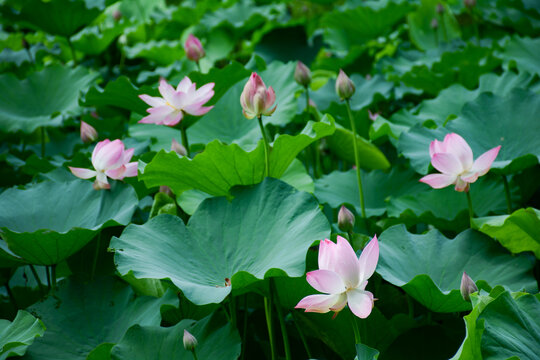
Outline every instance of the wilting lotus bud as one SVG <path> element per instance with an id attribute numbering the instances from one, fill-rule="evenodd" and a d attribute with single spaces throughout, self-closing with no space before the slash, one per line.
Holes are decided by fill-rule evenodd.
<path id="1" fill-rule="evenodd" d="M 80 131 L 80 135 L 81 139 L 84 143 L 90 143 L 94 141 L 98 138 L 98 134 L 94 127 L 83 121 L 81 121 Z"/>
<path id="2" fill-rule="evenodd" d="M 297 83 L 305 87 L 307 87 L 311 82 L 311 72 L 309 68 L 304 64 L 300 61 L 298 61 L 297 64 L 294 75 L 294 78 Z"/>
<path id="3" fill-rule="evenodd" d="M 431 21 L 430 26 L 433 30 L 434 29 L 438 28 L 438 23 L 437 19 L 433 18 Z"/>
<path id="4" fill-rule="evenodd" d="M 471 294 L 478 291 L 478 289 L 476 285 L 472 279 L 468 276 L 466 272 L 464 272 L 462 277 L 460 289 L 461 294 L 464 300 L 470 302 L 470 294 Z"/>
<path id="5" fill-rule="evenodd" d="M 469 8 L 473 8 L 476 4 L 476 0 L 464 0 L 464 3 L 465 7 Z"/>
<path id="6" fill-rule="evenodd" d="M 340 71 L 336 81 L 336 91 L 339 97 L 343 100 L 347 100 L 351 98 L 355 92 L 355 88 L 354 84 L 350 79 L 345 73 L 344 71 L 340 69 Z"/>
<path id="7" fill-rule="evenodd" d="M 338 226 L 340 230 L 347 232 L 352 231 L 354 227 L 355 221 L 355 217 L 353 213 L 344 206 L 342 205 L 339 211 L 338 216 Z"/>
<path id="8" fill-rule="evenodd" d="M 194 351 L 196 346 L 198 345 L 198 342 L 196 338 L 190 333 L 186 330 L 184 330 L 183 340 L 184 348 L 189 351 Z"/>
<path id="9" fill-rule="evenodd" d="M 118 10 L 114 10 L 113 15 L 112 13 L 113 18 L 115 21 L 119 21 L 122 17 L 122 15 L 121 11 L 117 9 Z"/>
<path id="10" fill-rule="evenodd" d="M 174 139 L 173 138 L 171 146 L 171 150 L 175 151 L 178 155 L 182 156 L 186 156 L 187 155 L 187 151 L 185 147 Z"/>
<path id="11" fill-rule="evenodd" d="M 205 52 L 199 39 L 193 35 L 191 34 L 190 34 L 187 39 L 184 45 L 184 47 L 186 54 L 187 58 L 193 61 L 197 62 L 202 58 L 205 56 Z"/>
<path id="12" fill-rule="evenodd" d="M 262 115 L 269 116 L 275 111 L 277 105 L 274 106 L 276 98 L 274 90 L 271 86 L 267 88 L 261 78 L 257 73 L 253 72 L 250 77 L 244 88 L 240 98 L 241 105 L 243 109 L 243 113 L 246 118 L 251 119 Z"/>
<path id="13" fill-rule="evenodd" d="M 444 6 L 440 3 L 438 3 L 436 7 L 436 12 L 440 15 L 444 13 Z"/>

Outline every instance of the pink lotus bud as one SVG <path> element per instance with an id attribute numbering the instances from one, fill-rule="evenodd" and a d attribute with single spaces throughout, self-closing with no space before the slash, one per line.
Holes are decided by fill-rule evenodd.
<path id="1" fill-rule="evenodd" d="M 274 90 L 270 85 L 267 89 L 263 81 L 257 73 L 253 72 L 246 84 L 240 97 L 241 105 L 243 109 L 243 113 L 246 118 L 250 119 L 264 115 L 269 117 L 275 110 L 278 105 L 274 105 L 276 98 Z"/>
<path id="2" fill-rule="evenodd" d="M 469 8 L 469 9 L 474 7 L 476 4 L 476 0 L 464 0 L 464 3 L 465 7 Z"/>
<path id="3" fill-rule="evenodd" d="M 439 15 L 443 14 L 445 10 L 443 5 L 440 3 L 438 3 L 436 7 L 436 11 Z"/>
<path id="4" fill-rule="evenodd" d="M 368 116 L 371 121 L 375 121 L 379 115 L 379 112 L 372 113 L 369 109 L 368 111 Z"/>
<path id="5" fill-rule="evenodd" d="M 338 226 L 340 230 L 347 232 L 352 231 L 354 227 L 355 221 L 355 217 L 353 213 L 344 206 L 342 205 L 339 211 L 338 216 Z"/>
<path id="6" fill-rule="evenodd" d="M 118 22 L 122 17 L 122 15 L 121 11 L 117 9 L 116 11 L 115 9 L 112 15 L 114 20 Z"/>
<path id="7" fill-rule="evenodd" d="M 438 23 L 437 19 L 433 18 L 431 21 L 430 26 L 433 29 L 439 28 L 437 27 L 439 26 Z"/>
<path id="8" fill-rule="evenodd" d="M 313 99 L 310 98 L 309 101 L 309 106 L 314 108 L 317 109 L 317 105 L 316 104 L 313 100 Z"/>
<path id="9" fill-rule="evenodd" d="M 163 193 L 169 196 L 170 197 L 174 198 L 174 194 L 170 188 L 170 187 L 163 185 L 159 187 L 159 192 Z"/>
<path id="10" fill-rule="evenodd" d="M 184 348 L 189 351 L 194 351 L 196 346 L 198 345 L 198 341 L 197 340 L 191 333 L 184 329 L 183 342 Z"/>
<path id="11" fill-rule="evenodd" d="M 355 85 L 345 73 L 344 71 L 340 69 L 340 71 L 336 81 L 336 91 L 341 100 L 347 100 L 351 98 L 355 92 Z"/>
<path id="12" fill-rule="evenodd" d="M 80 131 L 80 135 L 81 139 L 84 143 L 89 143 L 94 141 L 98 138 L 98 134 L 94 127 L 83 121 L 81 121 Z"/>
<path id="13" fill-rule="evenodd" d="M 186 54 L 187 58 L 193 61 L 197 62 L 202 58 L 205 56 L 205 52 L 199 39 L 193 35 L 191 34 L 190 34 L 187 39 L 184 45 L 184 47 Z"/>
<path id="14" fill-rule="evenodd" d="M 300 61 L 298 61 L 297 64 L 294 75 L 294 78 L 297 83 L 305 87 L 307 87 L 311 82 L 311 72 L 309 68 L 304 64 Z"/>
<path id="15" fill-rule="evenodd" d="M 472 279 L 468 276 L 466 272 L 463 272 L 460 289 L 461 294 L 464 300 L 470 302 L 470 294 L 471 294 L 478 291 L 478 289 L 476 285 Z"/>
<path id="16" fill-rule="evenodd" d="M 174 139 L 173 138 L 171 146 L 171 150 L 175 151 L 178 155 L 182 156 L 186 156 L 187 155 L 187 151 L 185 147 Z"/>

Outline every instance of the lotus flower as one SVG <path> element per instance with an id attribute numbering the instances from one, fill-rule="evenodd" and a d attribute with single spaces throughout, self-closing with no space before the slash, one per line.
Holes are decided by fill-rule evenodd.
<path id="1" fill-rule="evenodd" d="M 372 293 L 365 290 L 368 280 L 374 273 L 379 257 L 379 249 L 377 237 L 373 238 L 364 249 L 358 259 L 348 240 L 338 235 L 337 244 L 327 239 L 320 243 L 318 260 L 319 270 L 309 272 L 306 276 L 308 283 L 317 290 L 326 294 L 311 295 L 304 298 L 294 308 L 302 308 L 309 312 L 325 313 L 331 311 L 340 312 L 347 304 L 353 313 L 360 318 L 367 318 L 372 310 L 374 303 L 374 297 Z"/>
<path id="2" fill-rule="evenodd" d="M 241 95 L 240 100 L 243 109 L 243 113 L 246 118 L 251 119 L 262 115 L 269 116 L 274 112 L 277 106 L 273 106 L 276 99 L 275 93 L 272 87 L 267 88 L 261 78 L 257 73 L 253 72 L 245 86 Z"/>
<path id="3" fill-rule="evenodd" d="M 474 183 L 479 177 L 486 174 L 497 156 L 501 146 L 493 148 L 483 154 L 473 162 L 473 154 L 471 148 L 459 134 L 451 133 L 445 136 L 443 142 L 436 140 L 432 141 L 429 150 L 433 167 L 442 173 L 426 175 L 420 181 L 425 183 L 436 189 L 443 188 L 452 184 L 455 184 L 455 190 L 461 192 L 469 190 L 470 183 Z"/>
<path id="4" fill-rule="evenodd" d="M 186 53 L 187 58 L 193 61 L 198 62 L 201 58 L 205 56 L 205 52 L 199 39 L 193 35 L 191 34 L 190 34 L 187 39 L 184 45 L 184 49 Z"/>
<path id="5" fill-rule="evenodd" d="M 98 138 L 98 134 L 95 128 L 83 121 L 81 121 L 80 131 L 80 135 L 81 139 L 84 143 L 89 143 L 94 141 Z"/>
<path id="6" fill-rule="evenodd" d="M 76 176 L 82 179 L 89 179 L 95 177 L 94 187 L 96 190 L 103 189 L 110 189 L 108 182 L 107 177 L 114 179 L 121 180 L 125 177 L 132 177 L 137 176 L 137 162 L 129 162 L 133 156 L 134 148 L 125 150 L 123 142 L 120 140 L 111 141 L 107 139 L 98 143 L 95 147 L 92 154 L 92 164 L 95 170 L 73 167 L 69 167 L 70 171 Z"/>
<path id="7" fill-rule="evenodd" d="M 204 115 L 214 107 L 212 106 L 203 106 L 214 94 L 213 88 L 215 84 L 210 82 L 196 90 L 196 84 L 191 81 L 188 77 L 184 77 L 182 81 L 177 86 L 176 90 L 163 79 L 160 80 L 159 91 L 163 98 L 154 97 L 144 94 L 138 96 L 151 107 L 146 111 L 151 114 L 138 121 L 141 123 L 152 123 L 160 125 L 174 126 L 182 120 L 184 113 L 197 116 Z"/>

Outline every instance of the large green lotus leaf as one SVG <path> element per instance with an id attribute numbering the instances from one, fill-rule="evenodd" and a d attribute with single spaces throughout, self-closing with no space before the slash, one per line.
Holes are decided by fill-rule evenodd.
<path id="1" fill-rule="evenodd" d="M 368 217 L 375 216 L 382 216 L 386 211 L 388 201 L 392 198 L 407 194 L 413 194 L 422 190 L 423 184 L 419 183 L 416 174 L 411 170 L 404 170 L 394 166 L 389 173 L 380 171 L 362 172 L 362 180 L 366 213 Z M 315 194 L 321 203 L 327 203 L 333 208 L 337 208 L 346 203 L 354 206 L 359 215 L 361 212 L 356 174 L 356 170 L 352 169 L 346 172 L 335 171 L 315 181 Z"/>
<path id="2" fill-rule="evenodd" d="M 325 14 L 321 20 L 321 24 L 324 30 L 324 40 L 333 49 L 344 52 L 348 51 L 351 46 L 364 46 L 369 41 L 385 35 L 391 32 L 392 27 L 405 17 L 408 12 L 414 8 L 408 1 L 398 0 L 400 1 L 384 1 L 364 3 L 359 3 L 359 6 L 353 7 L 354 5 L 345 5 Z"/>
<path id="3" fill-rule="evenodd" d="M 3 15 L 22 24 L 27 25 L 33 28 L 37 28 L 54 35 L 60 35 L 66 37 L 73 35 L 100 15 L 105 6 L 106 0 L 56 0 L 52 1 L 34 0 L 12 0 L 7 3 L 15 5 L 13 9 L 4 9 Z"/>
<path id="4" fill-rule="evenodd" d="M 23 310 L 19 310 L 13 322 L 7 321 L 9 320 L 0 319 L 0 360 L 4 360 L 13 356 L 22 356 L 33 342 L 36 337 L 42 336 L 45 331 L 45 327 L 42 321 L 36 318 L 29 313 Z"/>
<path id="5" fill-rule="evenodd" d="M 465 270 L 473 280 L 489 284 L 490 286 L 503 285 L 516 290 L 526 289 L 532 292 L 538 291 L 536 281 L 531 272 L 534 265 L 534 260 L 527 256 L 513 256 L 488 237 L 473 230 L 466 230 L 453 239 L 448 239 L 437 230 L 432 230 L 422 235 L 410 234 L 402 223 L 385 230 L 380 236 L 380 257 L 377 271 L 386 281 L 403 288 L 406 292 L 432 311 L 441 312 L 458 312 L 472 309 L 469 303 L 464 300 L 459 292 L 462 274 Z"/>
<path id="6" fill-rule="evenodd" d="M 217 312 L 198 321 L 190 320 L 183 320 L 174 326 L 166 328 L 135 325 L 129 329 L 121 341 L 111 351 L 111 360 L 189 360 L 193 359 L 192 353 L 184 348 L 182 341 L 184 330 L 189 331 L 198 341 L 196 352 L 198 359 L 209 359 L 232 360 L 238 359 L 241 351 L 241 340 L 236 329 L 229 323 L 219 317 Z"/>
<path id="7" fill-rule="evenodd" d="M 33 264 L 46 265 L 57 264 L 84 246 L 103 227 L 120 224 L 125 225 L 129 223 L 138 204 L 138 200 L 135 192 L 131 186 L 118 183 L 113 185 L 110 191 L 97 191 L 93 189 L 91 182 L 82 180 L 76 180 L 69 182 L 60 183 L 52 182 L 42 182 L 24 190 L 15 188 L 6 189 L 0 196 L 0 229 L 3 237 L 12 252 Z"/>
<path id="8" fill-rule="evenodd" d="M 360 167 L 366 169 L 386 169 L 390 167 L 390 164 L 383 153 L 371 142 L 358 135 L 357 134 L 356 139 Z M 355 161 L 353 141 L 353 133 L 349 130 L 341 127 L 337 127 L 333 135 L 327 138 L 327 143 L 329 147 L 336 155 L 349 162 L 354 163 Z"/>
<path id="9" fill-rule="evenodd" d="M 406 194 L 390 199 L 387 205 L 388 215 L 392 217 L 406 219 L 433 224 L 441 229 L 454 230 L 465 229 L 469 227 L 468 206 L 465 193 L 454 191 L 453 185 L 443 189 L 434 189 L 423 183 L 423 191 L 418 191 L 414 194 Z M 507 209 L 504 193 L 504 188 L 501 180 L 488 177 L 483 177 L 471 185 L 470 193 L 472 200 L 474 213 L 478 216 L 485 216 L 491 213 L 501 213 Z"/>
<path id="10" fill-rule="evenodd" d="M 189 129 L 188 134 L 191 143 L 200 143 L 205 144 L 215 139 L 228 143 L 237 143 L 243 145 L 255 145 L 261 136 L 256 118 L 249 120 L 244 117 L 240 101 L 240 96 L 248 79 L 246 78 L 234 84 L 207 115 L 195 125 Z M 300 87 L 294 80 L 295 62 L 290 62 L 285 64 L 276 61 L 272 63 L 263 71 L 259 73 L 267 87 L 272 86 L 276 94 L 276 111 L 269 117 L 263 117 L 263 122 L 278 125 L 285 125 L 293 119 L 297 111 L 297 103 L 295 94 Z M 232 80 L 226 80 L 230 85 Z"/>
<path id="11" fill-rule="evenodd" d="M 357 353 L 356 360 L 374 360 L 378 359 L 379 355 L 379 351 L 368 346 L 363 344 L 356 344 L 356 349 Z"/>
<path id="12" fill-rule="evenodd" d="M 26 264 L 24 260 L 16 255 L 9 249 L 7 245 L 4 241 L 0 239 L 0 268 L 8 268 L 20 266 Z"/>
<path id="13" fill-rule="evenodd" d="M 473 219 L 473 223 L 475 228 L 500 242 L 505 247 L 513 253 L 519 253 L 525 251 L 533 251 L 537 258 L 540 258 L 540 211 L 533 208 L 527 208 L 525 209 L 520 209 L 509 215 L 493 216 Z"/>
<path id="14" fill-rule="evenodd" d="M 175 293 L 170 291 L 160 298 L 146 297 L 136 297 L 129 286 L 112 278 L 100 278 L 92 283 L 84 284 L 73 281 L 66 281 L 61 284 L 56 298 L 50 297 L 46 300 L 31 307 L 30 310 L 42 320 L 47 329 L 43 337 L 36 339 L 33 344 L 28 350 L 24 359 L 41 360 L 68 360 L 87 359 L 88 354 L 97 347 L 115 343 L 119 341 L 130 327 L 136 324 L 143 326 L 158 326 L 161 321 L 160 308 L 164 305 L 178 305 L 178 300 Z"/>
<path id="15" fill-rule="evenodd" d="M 521 89 L 515 89 L 503 97 L 488 93 L 482 94 L 464 106 L 459 117 L 449 122 L 447 126 L 434 129 L 428 129 L 420 127 L 414 127 L 407 133 L 402 133 L 399 143 L 399 149 L 411 162 L 416 171 L 426 174 L 430 162 L 429 151 L 429 143 L 435 139 L 442 140 L 446 133 L 453 132 L 460 134 L 470 145 L 476 158 L 496 145 L 501 145 L 501 149 L 492 166 L 492 171 L 505 174 L 513 173 L 534 165 L 539 162 L 540 154 L 540 139 L 536 134 L 540 132 L 540 124 L 537 120 L 537 115 L 540 111 L 540 97 L 535 93 Z"/>
<path id="16" fill-rule="evenodd" d="M 122 22 L 90 27 L 84 29 L 72 37 L 71 40 L 75 49 L 90 55 L 98 55 L 105 51 L 110 44 L 122 33 L 129 23 L 123 20 Z"/>
<path id="17" fill-rule="evenodd" d="M 242 288 L 264 277 L 285 275 L 300 276 L 305 272 L 305 253 L 314 241 L 323 239 L 329 235 L 329 224 L 312 195 L 298 191 L 279 180 L 268 178 L 256 186 L 238 188 L 233 191 L 234 199 L 230 201 L 223 197 L 206 199 L 196 210 L 186 227 L 180 218 L 168 215 L 159 215 L 143 225 L 129 225 L 119 238 L 114 238 L 110 245 L 115 251 L 115 262 L 120 273 L 125 274 L 131 271 L 138 278 L 169 279 L 180 288 L 188 299 L 198 305 L 221 302 L 234 289 Z M 233 286 L 227 286 L 227 279 L 231 279 Z"/>
<path id="18" fill-rule="evenodd" d="M 127 58 L 131 59 L 138 58 L 142 58 L 153 62 L 159 65 L 168 65 L 179 59 L 183 58 L 185 54 L 182 43 L 178 40 L 159 40 L 161 41 L 152 40 L 145 43 L 138 43 L 130 47 L 125 47 L 124 49 Z"/>
<path id="19" fill-rule="evenodd" d="M 163 149 L 167 151 L 171 150 L 172 141 L 174 138 L 177 142 L 182 143 L 181 138 L 181 130 L 167 126 L 157 126 L 153 124 L 144 124 L 133 124 L 129 126 L 128 133 L 130 137 L 142 142 L 143 142 L 151 138 L 150 151 L 159 151 Z"/>
<path id="20" fill-rule="evenodd" d="M 190 159 L 186 157 L 179 157 L 175 152 L 160 151 L 146 167 L 143 173 L 140 177 L 148 187 L 167 185 L 177 194 L 192 188 L 200 190 L 212 195 L 227 195 L 231 187 L 237 185 L 248 185 L 258 183 L 263 179 L 265 170 L 264 153 L 264 145 L 261 140 L 253 151 L 246 151 L 236 144 L 226 145 L 217 140 L 208 144 L 203 152 Z M 299 135 L 293 136 L 285 134 L 277 137 L 273 144 L 270 154 L 270 165 L 269 176 L 278 178 L 282 176 L 301 150 L 305 148 L 318 139 L 332 134 L 335 128 L 333 119 L 328 116 L 319 122 L 310 121 Z"/>
<path id="21" fill-rule="evenodd" d="M 40 126 L 61 126 L 62 117 L 74 112 L 78 109 L 78 99 L 80 91 L 84 91 L 97 76 L 97 73 L 91 73 L 83 67 L 71 68 L 60 66 L 52 66 L 32 74 L 27 78 L 21 81 L 12 74 L 6 74 L 0 75 L 0 91 L 2 95 L 0 99 L 0 131 L 11 132 L 22 131 L 26 133 L 30 133 Z"/>
<path id="22" fill-rule="evenodd" d="M 507 44 L 503 53 L 505 60 L 509 62 L 515 61 L 517 65 L 518 69 L 526 71 L 531 73 L 540 75 L 540 61 L 537 55 L 540 51 L 540 39 L 522 38 L 514 36 Z"/>

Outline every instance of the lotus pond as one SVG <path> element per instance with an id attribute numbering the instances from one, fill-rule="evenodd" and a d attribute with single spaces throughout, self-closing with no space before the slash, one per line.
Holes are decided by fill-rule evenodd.
<path id="1" fill-rule="evenodd" d="M 0 0 L 0 359 L 47 360 L 314 359 L 325 360 L 539 360 L 540 350 L 540 2 L 529 0 L 239 0 Z"/>

